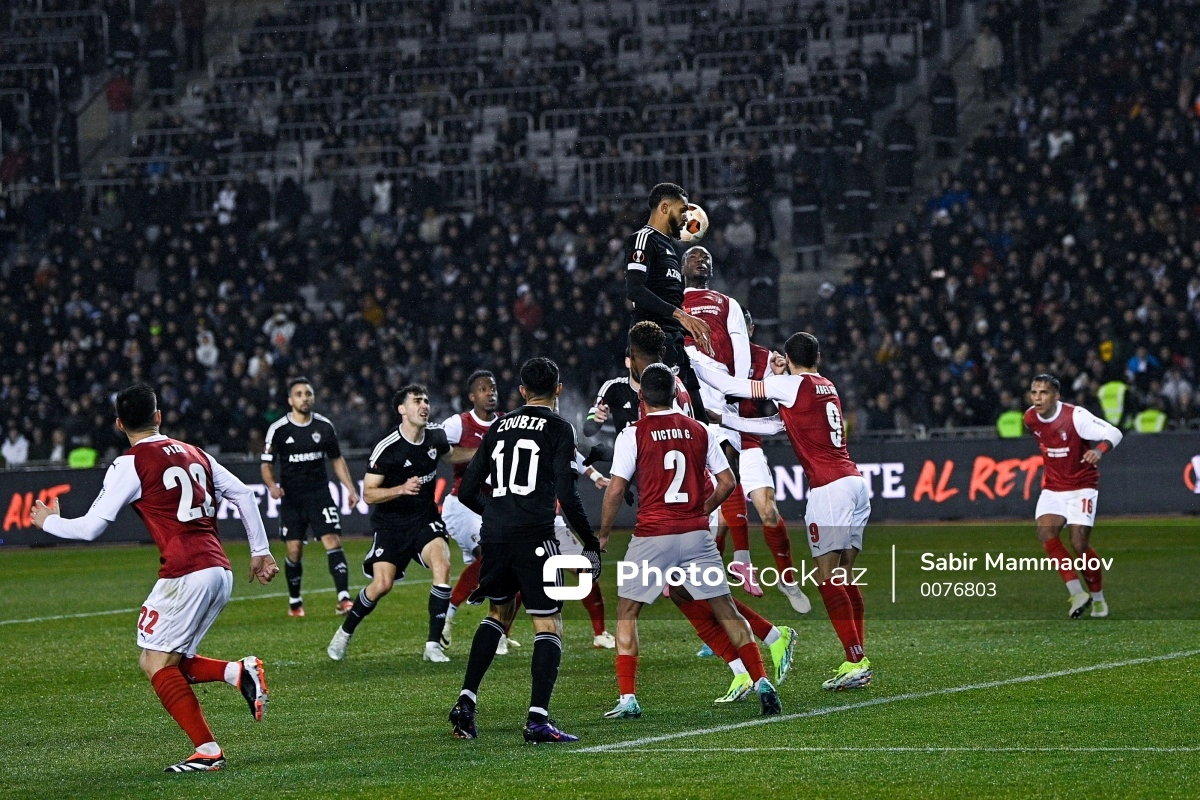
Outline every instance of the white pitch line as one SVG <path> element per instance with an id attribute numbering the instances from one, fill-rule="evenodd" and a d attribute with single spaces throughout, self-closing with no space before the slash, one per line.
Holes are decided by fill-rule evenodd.
<path id="1" fill-rule="evenodd" d="M 768 752 L 855 753 L 1043 753 L 1062 752 L 1111 753 L 1131 752 L 1140 753 L 1187 753 L 1200 752 L 1200 746 L 1154 747 L 1121 746 L 1105 747 L 1050 746 L 1042 747 L 1001 746 L 997 747 L 880 746 L 863 747 L 781 746 L 777 747 L 675 748 L 623 748 L 622 753 L 755 753 Z"/>
<path id="2" fill-rule="evenodd" d="M 17 619 L 0 620 L 0 626 L 6 625 L 34 623 L 61 620 L 136 613 L 141 609 L 133 608 L 117 609 Z M 230 598 L 229 603 L 288 597 L 288 592 L 274 592 L 255 595 Z M 396 588 L 408 585 L 428 584 L 429 579 L 399 581 L 395 584 Z M 330 588 L 305 590 L 305 594 L 332 593 L 336 590 Z"/>
<path id="3" fill-rule="evenodd" d="M 577 753 L 590 753 L 620 751 L 660 742 L 719 733 L 798 719 L 816 717 L 869 707 L 905 701 L 1039 681 L 1130 666 L 1173 660 L 1200 655 L 1200 648 L 1168 654 L 1125 660 L 981 683 L 876 698 L 869 700 L 837 706 L 824 707 L 796 713 L 755 719 L 743 722 L 723 725 L 582 748 L 571 751 Z"/>

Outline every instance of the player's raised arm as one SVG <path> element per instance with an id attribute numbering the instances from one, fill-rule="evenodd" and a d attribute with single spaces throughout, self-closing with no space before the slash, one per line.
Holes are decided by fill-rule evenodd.
<path id="1" fill-rule="evenodd" d="M 39 500 L 31 512 L 31 518 L 35 526 L 57 537 L 71 540 L 92 541 L 99 537 L 124 506 L 141 496 L 141 483 L 134 466 L 133 456 L 122 456 L 117 458 L 109 468 L 100 491 L 89 510 L 82 518 L 66 519 L 61 516 L 59 501 L 55 499 L 53 507 L 48 507 Z"/>
<path id="2" fill-rule="evenodd" d="M 751 369 L 751 360 L 750 339 L 744 311 L 736 299 L 730 297 L 727 320 L 726 324 L 733 352 L 733 375 L 737 377 L 745 377 L 750 375 Z"/>
<path id="3" fill-rule="evenodd" d="M 728 375 L 724 371 L 698 360 L 693 366 L 699 379 L 723 394 L 736 397 L 756 399 L 769 399 L 789 407 L 795 402 L 797 392 L 803 379 L 803 375 L 769 375 L 762 381 Z"/>
<path id="4" fill-rule="evenodd" d="M 1096 446 L 1085 452 L 1082 458 L 1082 462 L 1094 465 L 1098 463 L 1103 455 L 1118 445 L 1123 440 L 1123 434 L 1117 427 L 1097 417 L 1093 414 L 1080 406 L 1075 406 L 1073 420 L 1076 431 L 1084 440 L 1097 442 Z"/>

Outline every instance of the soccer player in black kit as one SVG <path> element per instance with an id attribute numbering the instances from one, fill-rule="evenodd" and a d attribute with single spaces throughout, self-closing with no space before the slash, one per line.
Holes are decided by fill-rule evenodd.
<path id="1" fill-rule="evenodd" d="M 353 606 L 349 594 L 347 561 L 341 545 L 339 506 L 329 491 L 326 464 L 329 460 L 338 479 L 345 488 L 349 507 L 355 506 L 359 501 L 358 492 L 340 448 L 333 424 L 328 418 L 313 412 L 314 394 L 312 385 L 306 377 L 296 377 L 288 382 L 288 401 L 291 411 L 273 423 L 267 430 L 261 468 L 262 479 L 271 497 L 280 501 L 280 535 L 286 547 L 284 566 L 289 596 L 289 616 L 304 617 L 304 610 L 301 592 L 303 550 L 309 528 L 320 537 L 327 553 L 328 565 L 337 592 L 336 613 L 343 616 Z M 275 470 L 276 460 L 279 464 L 278 475 Z"/>
<path id="2" fill-rule="evenodd" d="M 474 452 L 450 446 L 442 426 L 428 423 L 430 408 L 428 393 L 424 386 L 411 384 L 399 389 L 392 401 L 401 419 L 400 425 L 376 445 L 369 459 L 364 484 L 364 498 L 372 507 L 373 541 L 362 568 L 372 582 L 360 592 L 342 625 L 336 631 L 326 651 L 332 660 L 343 660 L 349 640 L 364 617 L 371 613 L 397 580 L 402 579 L 410 561 L 416 560 L 431 571 L 432 585 L 428 605 L 429 625 L 423 660 L 439 663 L 447 662 L 440 640 L 451 595 L 448 535 L 435 500 L 438 461 L 444 459 L 452 463 L 465 460 Z"/>
<path id="3" fill-rule="evenodd" d="M 707 425 L 708 421 L 700 395 L 700 386 L 684 348 L 684 330 L 692 336 L 701 351 L 711 354 L 710 330 L 706 322 L 689 314 L 682 308 L 684 289 L 680 259 L 673 242 L 678 239 L 684 223 L 683 215 L 687 207 L 687 195 L 679 185 L 663 182 L 653 187 L 649 197 L 650 216 L 648 222 L 627 241 L 626 297 L 634 304 L 631 324 L 646 320 L 656 322 L 668 334 L 663 363 L 678 368 L 678 374 L 690 394 L 695 418 Z"/>
<path id="4" fill-rule="evenodd" d="M 599 543 L 587 518 L 575 484 L 575 429 L 554 411 L 562 387 L 556 363 L 539 356 L 522 365 L 520 391 L 527 404 L 506 415 L 489 428 L 460 485 L 459 499 L 482 516 L 480 592 L 490 600 L 490 610 L 475 633 L 462 691 L 449 717 L 455 738 L 477 739 L 475 719 L 478 688 L 492 661 L 500 638 L 505 635 L 503 622 L 519 591 L 534 625 L 535 642 L 532 660 L 532 693 L 524 735 L 527 744 L 578 742 L 578 737 L 562 732 L 548 717 L 549 704 L 561 663 L 562 601 L 547 596 L 543 568 L 550 557 L 559 554 L 554 529 L 556 501 L 561 503 L 563 515 L 583 543 L 583 555 L 591 562 L 593 578 L 600 574 Z M 480 497 L 485 481 L 491 482 L 491 496 Z M 556 575 L 561 586 L 561 570 Z"/>

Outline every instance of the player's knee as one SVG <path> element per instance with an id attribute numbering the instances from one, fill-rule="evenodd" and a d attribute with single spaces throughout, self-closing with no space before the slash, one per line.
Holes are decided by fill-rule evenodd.
<path id="1" fill-rule="evenodd" d="M 375 577 L 370 584 L 370 592 L 376 601 L 383 596 L 390 592 L 394 583 L 394 579 L 390 578 Z"/>
<path id="2" fill-rule="evenodd" d="M 764 525 L 773 527 L 778 525 L 781 518 L 776 507 L 772 504 L 764 508 L 760 507 L 757 510 Z"/>

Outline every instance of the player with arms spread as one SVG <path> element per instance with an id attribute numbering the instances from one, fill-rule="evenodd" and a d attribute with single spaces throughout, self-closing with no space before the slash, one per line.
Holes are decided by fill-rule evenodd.
<path id="1" fill-rule="evenodd" d="M 480 590 L 490 600 L 490 609 L 475 633 L 462 689 L 449 717 L 455 738 L 475 739 L 478 735 L 475 719 L 479 687 L 492 661 L 518 591 L 534 624 L 535 640 L 531 666 L 532 688 L 524 738 L 528 744 L 577 742 L 579 738 L 562 731 L 549 719 L 548 709 L 562 658 L 562 601 L 549 597 L 546 590 L 547 561 L 559 552 L 555 532 L 556 502 L 561 504 L 563 514 L 583 544 L 583 554 L 591 564 L 594 578 L 600 575 L 599 545 L 588 520 L 576 487 L 575 433 L 571 425 L 553 410 L 562 388 L 556 363 L 540 356 L 522 365 L 520 391 L 527 404 L 505 416 L 487 432 L 460 485 L 460 501 L 483 516 Z M 481 494 L 485 481 L 491 481 L 491 495 Z M 561 570 L 550 570 L 561 580 Z"/>
<path id="2" fill-rule="evenodd" d="M 395 581 L 403 578 L 408 565 L 414 559 L 431 571 L 432 583 L 428 605 L 429 625 L 423 660 L 438 663 L 448 662 L 440 641 L 451 593 L 449 553 L 446 530 L 434 498 L 439 459 L 455 463 L 469 458 L 471 453 L 451 446 L 441 426 L 428 424 L 430 408 L 427 388 L 416 383 L 403 386 L 393 397 L 393 405 L 402 420 L 399 426 L 376 445 L 369 459 L 364 484 L 364 498 L 372 507 L 373 542 L 363 563 L 363 572 L 372 582 L 361 591 L 342 625 L 336 630 L 326 652 L 336 662 L 344 659 L 348 642 L 362 620 L 374 610 L 381 598 L 390 592 Z"/>
<path id="3" fill-rule="evenodd" d="M 627 262 L 626 283 L 627 299 L 633 303 L 632 322 L 653 321 L 662 328 L 667 337 L 664 361 L 670 366 L 677 367 L 684 384 L 692 394 L 696 418 L 706 421 L 699 392 L 700 387 L 684 347 L 684 331 L 693 338 L 701 352 L 711 353 L 710 332 L 707 324 L 682 308 L 684 295 L 680 261 L 673 244 L 683 227 L 688 196 L 677 184 L 661 183 L 652 188 L 648 201 L 650 216 L 646 224 L 631 236 L 626 245 Z"/>
<path id="4" fill-rule="evenodd" d="M 777 402 L 780 413 L 771 417 L 750 420 L 730 413 L 722 414 L 722 424 L 739 431 L 768 435 L 785 431 L 810 484 L 805 519 L 810 547 L 816 567 L 821 595 L 845 651 L 846 660 L 822 686 L 828 690 L 846 690 L 868 685 L 872 678 L 870 663 L 864 652 L 865 611 L 860 589 L 851 582 L 854 560 L 862 548 L 863 533 L 870 514 L 868 486 L 847 451 L 840 399 L 832 382 L 819 374 L 820 352 L 816 337 L 804 331 L 792 335 L 785 344 L 786 359 L 773 359 L 772 374 L 761 380 L 738 379 L 712 367 L 697 366 L 701 379 L 726 395 Z"/>
<path id="5" fill-rule="evenodd" d="M 286 546 L 284 569 L 289 595 L 289 617 L 304 617 L 304 610 L 301 592 L 303 551 L 309 527 L 320 537 L 325 548 L 337 595 L 335 611 L 343 616 L 352 606 L 349 591 L 347 562 L 340 540 L 340 518 L 338 504 L 330 494 L 325 463 L 328 458 L 339 481 L 346 488 L 349 507 L 358 504 L 358 492 L 340 448 L 333 424 L 328 418 L 313 411 L 314 393 L 312 383 L 306 377 L 295 377 L 288 382 L 288 401 L 291 411 L 273 423 L 267 430 L 261 466 L 262 479 L 272 498 L 280 500 L 280 535 Z M 279 461 L 278 483 L 274 466 Z"/>
<path id="6" fill-rule="evenodd" d="M 1101 569 L 1084 568 L 1083 573 L 1089 591 L 1084 591 L 1076 574 L 1070 565 L 1070 556 L 1060 538 L 1062 527 L 1068 526 L 1073 550 L 1089 564 L 1101 561 L 1089 542 L 1098 503 L 1099 463 L 1104 454 L 1119 444 L 1124 436 L 1119 429 L 1082 408 L 1060 401 L 1060 382 L 1053 375 L 1041 374 L 1032 378 L 1030 392 L 1031 406 L 1024 414 L 1024 424 L 1036 438 L 1043 457 L 1043 486 L 1035 511 L 1037 534 L 1047 554 L 1059 563 L 1059 572 L 1070 595 L 1069 618 L 1079 618 L 1091 607 L 1091 617 L 1108 617 L 1109 610 L 1103 594 Z"/>
<path id="7" fill-rule="evenodd" d="M 266 584 L 278 573 L 253 491 L 203 450 L 160 434 L 161 415 L 153 388 L 140 382 L 121 391 L 116 398 L 117 426 L 129 439 L 130 448 L 109 467 L 102 490 L 83 518 L 63 519 L 57 499 L 51 508 L 38 501 L 31 514 L 34 525 L 59 538 L 88 541 L 98 538 L 125 505 L 130 505 L 143 521 L 160 552 L 159 579 L 140 610 L 137 638 L 141 652 L 140 665 L 168 713 L 175 719 L 197 748 L 193 756 L 166 768 L 166 772 L 217 771 L 226 765 L 224 753 L 214 738 L 190 684 L 223 681 L 240 689 L 256 722 L 264 716 L 268 697 L 262 660 L 252 655 L 231 663 L 196 655 L 201 641 L 231 597 L 233 579 L 230 563 L 222 548 L 215 519 L 218 495 L 236 506 L 251 545 L 250 580 Z"/>
<path id="8" fill-rule="evenodd" d="M 748 623 L 735 607 L 725 577 L 724 566 L 708 527 L 708 516 L 735 488 L 734 476 L 710 429 L 674 408 L 676 384 L 674 373 L 664 364 L 651 364 L 641 371 L 642 396 L 648 413 L 621 433 L 616 443 L 610 482 L 603 504 L 600 544 L 607 544 L 627 484 L 638 477 L 639 503 L 635 531 L 624 560 L 658 570 L 659 581 L 653 581 L 647 569 L 641 578 L 619 585 L 616 670 L 621 694 L 617 705 L 604 716 L 611 719 L 640 717 L 642 712 L 636 697 L 636 680 L 639 649 L 637 620 L 643 607 L 652 603 L 662 594 L 662 579 L 669 571 L 682 569 L 689 576 L 682 586 L 671 588 L 672 600 L 685 593 L 690 600 L 704 602 L 747 668 L 761 702 L 764 716 L 783 712 L 776 691 L 766 677 L 762 658 Z M 716 479 L 716 491 L 709 492 L 708 473 Z"/>

